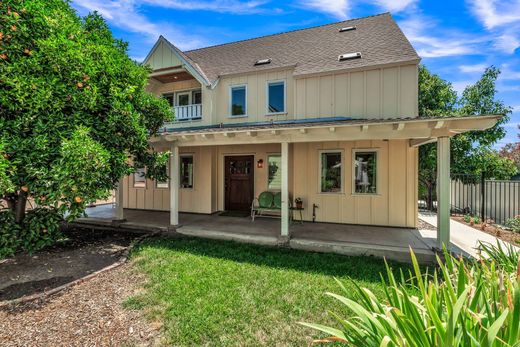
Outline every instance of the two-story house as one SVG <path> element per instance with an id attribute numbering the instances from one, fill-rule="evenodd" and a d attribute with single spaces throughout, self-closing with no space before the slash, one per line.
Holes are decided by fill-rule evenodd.
<path id="1" fill-rule="evenodd" d="M 290 214 L 296 198 L 303 200 L 303 222 L 309 221 L 416 228 L 417 224 L 418 168 L 418 145 L 437 141 L 439 150 L 439 245 L 449 239 L 449 137 L 464 131 L 484 129 L 494 125 L 498 116 L 447 118 L 423 118 L 418 113 L 418 71 L 419 57 L 389 13 L 187 51 L 182 51 L 164 37 L 160 37 L 144 62 L 153 69 L 148 88 L 152 92 L 167 99 L 175 114 L 175 121 L 168 124 L 150 141 L 156 149 L 171 151 L 170 182 L 157 182 L 145 179 L 139 172 L 121 181 L 118 197 L 121 217 L 122 208 L 169 211 L 172 225 L 179 225 L 179 212 L 213 214 L 223 211 L 250 211 L 253 200 L 267 190 L 280 200 L 280 237 L 289 237 Z"/>

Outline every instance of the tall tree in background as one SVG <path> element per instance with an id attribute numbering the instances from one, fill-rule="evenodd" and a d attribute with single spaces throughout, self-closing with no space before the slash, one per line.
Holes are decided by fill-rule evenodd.
<path id="1" fill-rule="evenodd" d="M 516 165 L 518 172 L 520 172 L 520 123 L 518 126 L 517 124 L 518 131 L 517 138 L 518 136 L 518 141 L 514 143 L 509 143 L 500 149 L 499 153 L 502 157 L 507 158 L 514 161 Z"/>
<path id="2" fill-rule="evenodd" d="M 167 155 L 152 152 L 147 141 L 171 115 L 167 102 L 145 92 L 149 70 L 131 60 L 127 54 L 127 44 L 114 38 L 104 20 L 95 13 L 80 19 L 66 0 L 5 0 L 0 3 L 0 164 L 0 206 L 8 206 L 0 215 L 0 254 L 2 239 L 19 238 L 26 249 L 51 243 L 58 233 L 60 220 L 65 216 L 71 220 L 82 214 L 88 203 L 107 196 L 121 177 L 132 172 L 132 164 L 146 167 L 149 175 L 165 179 Z M 26 212 L 27 201 L 33 201 L 38 208 Z"/>
<path id="3" fill-rule="evenodd" d="M 512 109 L 496 99 L 496 89 L 495 84 L 500 71 L 494 67 L 487 68 L 480 79 L 476 83 L 465 88 L 460 99 L 457 99 L 457 95 L 450 83 L 429 72 L 423 65 L 419 67 L 419 115 L 427 117 L 449 117 L 471 115 L 500 114 L 504 115 L 493 128 L 483 131 L 475 131 L 457 135 L 452 138 L 451 145 L 451 175 L 462 174 L 484 175 L 487 179 L 507 179 L 516 173 L 516 168 L 511 160 L 501 157 L 498 152 L 492 149 L 492 145 L 505 136 L 504 124 L 508 121 Z M 436 144 L 428 144 L 420 147 L 419 166 L 420 194 L 425 196 L 428 208 L 432 209 L 436 186 Z"/>

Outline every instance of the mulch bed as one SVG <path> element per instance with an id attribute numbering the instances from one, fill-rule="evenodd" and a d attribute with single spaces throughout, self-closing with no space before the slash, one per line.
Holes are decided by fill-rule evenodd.
<path id="1" fill-rule="evenodd" d="M 93 231 L 81 229 L 74 229 L 65 231 L 66 239 L 54 246 L 38 252 L 32 255 L 21 253 L 12 258 L 0 260 L 0 302 L 18 299 L 25 296 L 38 294 L 60 286 L 78 279 L 100 270 L 119 261 L 136 236 L 128 233 L 120 233 Z"/>
<path id="2" fill-rule="evenodd" d="M 417 229 L 422 230 L 437 230 L 436 227 L 430 224 L 419 218 L 418 220 L 418 224 Z"/>
<path id="3" fill-rule="evenodd" d="M 473 228 L 491 235 L 497 237 L 503 241 L 508 242 L 514 245 L 520 246 L 520 233 L 513 233 L 515 232 L 500 227 L 495 225 L 486 223 L 487 224 L 475 224 L 471 225 L 470 223 L 466 223 L 463 216 L 453 216 L 452 219 L 469 226 Z"/>
<path id="4" fill-rule="evenodd" d="M 160 325 L 148 324 L 140 312 L 123 308 L 124 301 L 129 297 L 136 294 L 145 278 L 134 270 L 130 264 L 125 264 L 119 267 L 103 273 L 81 284 L 67 289 L 58 294 L 39 301 L 35 301 L 0 308 L 0 346 L 145 346 L 155 345 L 159 343 L 159 333 Z"/>

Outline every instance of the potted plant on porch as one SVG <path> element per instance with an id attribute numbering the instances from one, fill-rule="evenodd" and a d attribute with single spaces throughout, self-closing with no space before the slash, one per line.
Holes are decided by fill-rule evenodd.
<path id="1" fill-rule="evenodd" d="M 298 209 L 302 209 L 303 207 L 303 203 L 302 199 L 298 197 L 294 200 L 295 204 L 295 207 Z"/>

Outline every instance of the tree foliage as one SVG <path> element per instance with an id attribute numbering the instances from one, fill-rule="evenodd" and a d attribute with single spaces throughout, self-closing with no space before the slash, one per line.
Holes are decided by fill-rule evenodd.
<path id="1" fill-rule="evenodd" d="M 509 143 L 500 149 L 499 154 L 503 157 L 512 160 L 516 165 L 518 172 L 520 172 L 520 125 L 517 126 L 519 131 L 517 135 L 519 141 L 515 143 Z"/>
<path id="2" fill-rule="evenodd" d="M 484 131 L 473 131 L 453 136 L 451 143 L 451 171 L 452 175 L 462 174 L 478 176 L 482 174 L 489 179 L 506 179 L 515 174 L 516 170 L 513 162 L 501 156 L 492 147 L 497 141 L 505 136 L 504 124 L 508 121 L 512 109 L 496 98 L 496 81 L 501 71 L 493 66 L 486 69 L 481 78 L 473 85 L 467 86 L 459 99 L 450 83 L 431 73 L 423 66 L 419 67 L 419 115 L 429 117 L 449 117 L 475 115 L 498 114 L 504 115 L 493 127 Z M 421 194 L 425 194 L 428 205 L 431 209 L 436 187 L 436 160 L 437 156 L 435 144 L 428 144 L 420 147 L 419 162 L 419 177 Z"/>
<path id="3" fill-rule="evenodd" d="M 166 154 L 155 153 L 149 148 L 148 139 L 172 115 L 166 102 L 146 92 L 145 88 L 150 70 L 128 58 L 126 43 L 113 37 L 105 21 L 96 12 L 81 19 L 65 0 L 8 0 L 0 2 L 0 164 L 0 198 L 15 216 L 15 223 L 23 229 L 27 227 L 40 234 L 47 229 L 45 220 L 54 220 L 52 213 L 72 219 L 80 215 L 88 203 L 107 196 L 107 192 L 114 187 L 120 178 L 133 171 L 133 166 L 146 166 L 148 176 L 166 179 Z M 45 212 L 33 212 L 34 218 L 24 223 L 27 199 Z"/>

